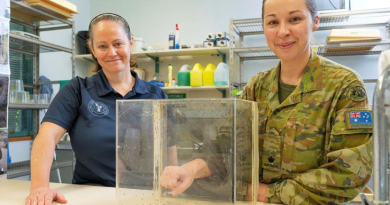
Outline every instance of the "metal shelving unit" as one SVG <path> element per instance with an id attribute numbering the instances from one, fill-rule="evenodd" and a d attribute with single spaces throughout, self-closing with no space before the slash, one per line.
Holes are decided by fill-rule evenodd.
<path id="1" fill-rule="evenodd" d="M 72 47 L 68 48 L 43 41 L 39 39 L 26 36 L 10 32 L 10 50 L 20 53 L 32 56 L 34 57 L 33 82 L 34 93 L 38 93 L 39 85 L 43 83 L 39 82 L 39 53 L 58 52 L 65 52 L 71 54 L 72 64 L 72 77 L 75 77 L 75 62 L 74 64 L 75 56 L 74 50 L 75 44 L 75 30 L 73 21 L 59 17 L 35 8 L 21 1 L 11 0 L 11 22 L 33 30 L 35 35 L 39 35 L 41 31 L 59 30 L 66 29 L 72 29 Z M 34 135 L 36 135 L 39 126 L 38 117 L 38 111 L 35 109 L 47 109 L 48 105 L 36 105 L 14 104 L 10 104 L 9 109 L 34 109 Z M 43 82 L 46 84 L 51 84 L 59 82 L 57 81 L 50 82 Z"/>
<path id="2" fill-rule="evenodd" d="M 341 29 L 344 28 L 369 27 L 375 27 L 388 26 L 390 18 L 390 8 L 388 9 L 375 9 L 356 11 L 332 12 L 323 13 L 319 12 L 320 21 L 320 25 L 319 30 Z M 262 25 L 262 18 L 254 18 L 252 19 L 243 19 L 233 20 L 231 22 L 234 26 L 234 32 L 240 36 L 253 35 L 258 35 L 264 33 Z"/>
<path id="3" fill-rule="evenodd" d="M 17 33 L 10 32 L 10 42 L 9 49 L 12 51 L 30 56 L 32 56 L 33 72 L 33 85 L 28 85 L 24 87 L 32 87 L 34 94 L 38 94 L 40 84 L 51 84 L 56 83 L 59 81 L 43 82 L 39 82 L 39 56 L 41 53 L 56 52 L 63 52 L 71 54 L 72 66 L 72 77 L 75 77 L 75 54 L 74 50 L 75 46 L 75 31 L 74 22 L 71 20 L 65 19 L 44 11 L 40 10 L 29 5 L 24 2 L 15 0 L 10 0 L 11 5 L 11 23 L 17 24 L 38 36 L 39 36 L 40 32 L 67 29 L 71 29 L 71 34 L 72 44 L 71 48 L 61 46 L 43 41 L 38 38 L 34 38 Z M 38 111 L 42 109 L 48 109 L 49 105 L 43 104 L 9 104 L 9 109 L 24 110 L 33 110 L 33 135 L 36 136 L 39 126 L 39 115 Z M 13 163 L 8 165 L 8 178 L 13 178 L 30 174 L 30 161 L 25 161 Z M 64 167 L 73 165 L 72 161 L 55 161 L 53 163 L 52 169 L 57 169 Z"/>
<path id="4" fill-rule="evenodd" d="M 243 62 L 247 60 L 254 60 L 277 59 L 277 56 L 267 47 L 258 47 L 244 48 L 244 37 L 250 35 L 260 35 L 264 33 L 261 18 L 255 18 L 253 19 L 248 19 L 230 20 L 230 36 L 238 35 L 239 39 L 239 45 L 235 48 L 231 48 L 230 53 L 230 65 L 234 65 L 234 57 L 235 55 L 239 57 L 239 80 L 238 84 L 242 87 L 243 77 L 244 75 Z M 356 11 L 330 12 L 319 14 L 320 20 L 320 25 L 319 30 L 341 29 L 346 28 L 371 27 L 385 27 L 388 35 L 390 35 L 390 8 L 385 9 L 376 9 Z M 384 40 L 375 42 L 348 43 L 336 44 L 321 44 L 314 48 L 321 56 L 336 56 L 359 55 L 368 55 L 379 54 L 383 51 L 390 49 L 390 42 L 389 38 Z M 230 82 L 233 82 L 233 72 L 230 72 Z M 231 38 L 230 43 L 232 45 L 233 38 Z M 371 78 L 369 82 L 374 81 Z"/>
<path id="5" fill-rule="evenodd" d="M 322 44 L 317 47 L 318 53 L 323 56 L 335 56 L 358 55 L 370 55 L 379 54 L 383 51 L 390 49 L 390 40 L 382 40 L 384 41 L 376 42 L 348 43 L 328 45 Z M 234 49 L 233 53 L 237 55 L 243 60 L 254 60 L 275 59 L 279 58 L 267 47 L 255 47 L 251 48 L 238 48 Z"/>
<path id="6" fill-rule="evenodd" d="M 14 163 L 8 165 L 7 178 L 10 179 L 23 176 L 29 175 L 31 174 L 30 165 L 30 161 L 23 161 Z M 57 169 L 70 166 L 73 166 L 74 162 L 72 161 L 53 161 L 53 163 L 51 169 Z"/>

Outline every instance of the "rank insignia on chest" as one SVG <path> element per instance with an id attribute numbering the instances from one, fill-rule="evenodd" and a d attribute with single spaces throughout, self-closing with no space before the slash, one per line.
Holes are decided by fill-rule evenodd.
<path id="1" fill-rule="evenodd" d="M 271 156 L 269 156 L 268 159 L 269 162 L 272 163 L 276 160 Z"/>
<path id="2" fill-rule="evenodd" d="M 368 128 L 372 128 L 373 126 L 372 115 L 371 111 L 348 111 L 346 114 L 348 127 L 349 129 Z"/>

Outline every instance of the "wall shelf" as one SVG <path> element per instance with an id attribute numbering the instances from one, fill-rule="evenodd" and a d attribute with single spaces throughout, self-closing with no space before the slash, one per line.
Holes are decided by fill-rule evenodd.
<path id="1" fill-rule="evenodd" d="M 220 48 L 199 48 L 191 49 L 159 50 L 146 51 L 136 52 L 132 52 L 131 55 L 133 57 L 143 58 L 158 57 L 182 56 L 204 55 L 215 55 L 228 54 L 230 48 L 226 47 L 222 47 Z M 81 55 L 76 55 L 75 58 L 78 59 L 87 60 L 85 61 L 93 62 L 93 60 L 91 54 L 83 54 Z"/>
<path id="2" fill-rule="evenodd" d="M 385 26 L 389 24 L 390 18 L 390 7 L 385 9 L 375 9 L 354 11 L 319 13 L 320 21 L 320 25 L 319 30 L 324 30 L 337 29 L 359 27 L 374 27 Z M 234 31 L 239 35 L 256 35 L 264 33 L 262 25 L 262 18 L 254 18 L 252 19 L 245 19 L 233 20 Z"/>
<path id="3" fill-rule="evenodd" d="M 180 90 L 189 90 L 187 91 L 196 90 L 216 90 L 214 89 L 221 90 L 228 90 L 229 88 L 229 86 L 227 85 L 225 86 L 198 86 L 200 87 L 184 86 L 168 87 L 161 87 L 162 89 L 167 91 Z"/>
<path id="4" fill-rule="evenodd" d="M 131 53 L 131 57 L 145 58 L 149 58 L 153 60 L 155 63 L 155 72 L 159 74 L 159 58 L 162 57 L 183 56 L 206 55 L 210 55 L 221 56 L 222 58 L 222 62 L 226 62 L 226 55 L 230 52 L 230 48 L 228 47 L 215 47 L 211 48 L 205 48 L 183 49 L 161 50 L 142 51 L 140 52 L 133 52 Z M 83 54 L 81 55 L 77 55 L 76 54 L 75 59 L 82 60 L 84 60 L 88 62 L 94 63 L 94 59 L 93 61 L 91 54 Z"/>
<path id="5" fill-rule="evenodd" d="M 72 54 L 73 50 L 74 49 L 64 47 L 49 43 L 36 39 L 12 33 L 10 33 L 10 50 L 20 51 L 20 52 L 24 53 L 28 53 L 32 55 L 40 53 L 53 52 L 61 52 L 59 51 L 66 52 Z"/>
<path id="6" fill-rule="evenodd" d="M 50 105 L 48 104 L 22 104 L 10 103 L 8 107 L 10 109 L 26 110 L 41 109 L 48 109 Z"/>
<path id="7" fill-rule="evenodd" d="M 30 161 L 22 161 L 20 162 L 19 162 L 8 164 L 8 167 L 7 178 L 10 179 L 23 176 L 29 175 L 31 174 L 30 165 Z M 53 163 L 51 169 L 57 169 L 65 167 L 72 166 L 74 162 L 70 161 L 53 161 Z"/>

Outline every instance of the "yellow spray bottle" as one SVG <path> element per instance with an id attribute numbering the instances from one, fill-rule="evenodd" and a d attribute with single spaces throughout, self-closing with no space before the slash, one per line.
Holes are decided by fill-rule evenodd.
<path id="1" fill-rule="evenodd" d="M 173 69 L 172 64 L 169 64 L 168 69 L 168 86 L 166 87 L 172 87 L 172 75 Z"/>

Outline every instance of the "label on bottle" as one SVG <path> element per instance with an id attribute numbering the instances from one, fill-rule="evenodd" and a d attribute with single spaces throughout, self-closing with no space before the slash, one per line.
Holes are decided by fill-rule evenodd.
<path id="1" fill-rule="evenodd" d="M 171 34 L 169 36 L 169 49 L 175 49 L 175 35 Z"/>

